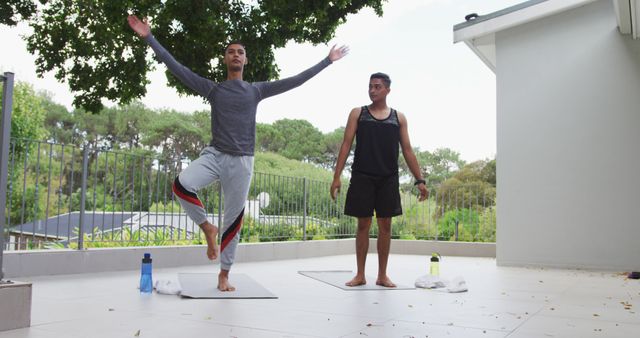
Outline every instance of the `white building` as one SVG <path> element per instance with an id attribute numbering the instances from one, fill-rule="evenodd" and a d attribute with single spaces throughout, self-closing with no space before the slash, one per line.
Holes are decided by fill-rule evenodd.
<path id="1" fill-rule="evenodd" d="M 499 265 L 523 265 L 589 268 L 627 271 L 640 269 L 640 40 L 635 39 L 640 31 L 640 0 L 533 0 L 454 26 L 454 42 L 464 42 L 496 73 L 497 111 L 497 261 Z"/>

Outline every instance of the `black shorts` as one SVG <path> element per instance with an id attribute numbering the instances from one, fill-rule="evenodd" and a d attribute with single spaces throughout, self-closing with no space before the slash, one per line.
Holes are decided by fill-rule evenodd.
<path id="1" fill-rule="evenodd" d="M 361 173 L 353 172 L 351 177 L 349 186 L 346 197 L 345 209 L 344 214 L 356 217 L 372 217 L 375 209 L 376 217 L 386 218 L 401 215 L 402 211 L 399 189 L 399 178 L 397 174 L 387 177 L 383 177 L 366 175 Z"/>

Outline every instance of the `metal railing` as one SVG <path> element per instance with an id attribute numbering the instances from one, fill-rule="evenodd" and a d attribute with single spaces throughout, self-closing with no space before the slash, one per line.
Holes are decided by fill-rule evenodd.
<path id="1" fill-rule="evenodd" d="M 8 229 L 7 250 L 20 250 L 39 248 L 73 248 L 178 244 L 203 244 L 204 240 L 199 228 L 186 215 L 172 193 L 171 187 L 175 176 L 188 164 L 182 160 L 161 158 L 152 152 L 139 149 L 128 151 L 105 150 L 95 147 L 84 147 L 21 139 L 11 139 L 8 166 L 7 214 L 5 218 Z M 331 200 L 329 193 L 330 182 L 256 172 L 253 177 L 245 212 L 245 220 L 241 232 L 242 242 L 327 239 L 355 237 L 356 232 L 356 220 L 343 214 L 345 193 L 340 194 L 335 202 Z M 402 192 L 404 215 L 394 219 L 393 238 L 478 241 L 495 241 L 495 187 L 461 185 L 434 189 L 429 200 L 419 203 L 414 191 Z M 224 201 L 219 184 L 214 184 L 198 192 L 210 220 L 215 225 L 221 224 Z M 377 236 L 377 228 L 374 224 L 371 231 L 372 236 Z"/>
<path id="2" fill-rule="evenodd" d="M 4 277 L 3 266 L 3 253 L 5 246 L 4 242 L 5 238 L 5 220 L 6 204 L 7 170 L 9 151 L 11 120 L 13 97 L 13 90 L 14 74 L 6 71 L 4 75 L 0 76 L 0 80 L 3 84 L 2 99 L 0 130 L 2 134 L 0 137 L 0 283 Z"/>

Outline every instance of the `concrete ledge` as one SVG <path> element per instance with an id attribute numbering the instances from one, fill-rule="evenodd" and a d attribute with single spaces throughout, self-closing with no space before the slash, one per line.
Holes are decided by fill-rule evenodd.
<path id="1" fill-rule="evenodd" d="M 32 283 L 11 282 L 9 283 L 0 282 L 0 332 L 15 329 L 29 327 L 31 322 Z"/>
<path id="2" fill-rule="evenodd" d="M 443 256 L 485 257 L 496 257 L 496 243 L 468 242 L 457 242 L 435 241 L 411 240 L 392 240 L 391 247 L 391 253 L 396 254 L 425 255 L 430 256 L 432 252 L 436 252 Z M 371 253 L 371 245 L 374 244 L 373 239 L 369 249 Z M 375 253 L 375 245 L 373 249 Z"/>
<path id="3" fill-rule="evenodd" d="M 6 278 L 26 277 L 48 275 L 73 274 L 128 270 L 136 270 L 140 268 L 140 261 L 145 252 L 151 252 L 154 268 L 160 268 L 212 264 L 205 256 L 205 246 L 191 246 L 101 248 L 82 250 L 41 250 L 4 252 L 3 261 Z M 238 246 L 235 262 L 250 262 L 308 258 L 325 256 L 355 254 L 355 239 L 351 239 L 277 242 L 243 243 Z M 434 251 L 446 256 L 495 257 L 495 243 L 444 242 L 411 240 L 391 240 L 391 254 L 429 255 Z M 376 253 L 376 239 L 370 239 L 369 252 Z"/>

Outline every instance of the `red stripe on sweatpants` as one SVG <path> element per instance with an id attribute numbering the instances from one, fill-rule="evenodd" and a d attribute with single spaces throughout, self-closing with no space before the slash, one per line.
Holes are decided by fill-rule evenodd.
<path id="1" fill-rule="evenodd" d="M 197 198 L 192 197 L 187 195 L 182 192 L 177 188 L 175 182 L 172 187 L 173 192 L 180 198 L 186 201 L 198 206 L 203 207 L 203 205 L 201 201 Z"/>
<path id="2" fill-rule="evenodd" d="M 243 217 L 241 218 L 240 218 L 238 222 L 233 224 L 232 232 L 225 238 L 221 244 L 221 248 L 220 251 L 222 252 L 225 248 L 231 241 L 233 239 L 240 229 L 243 221 Z"/>

